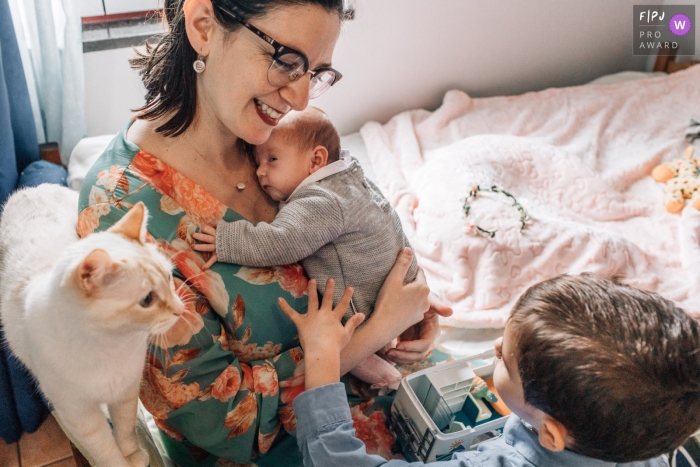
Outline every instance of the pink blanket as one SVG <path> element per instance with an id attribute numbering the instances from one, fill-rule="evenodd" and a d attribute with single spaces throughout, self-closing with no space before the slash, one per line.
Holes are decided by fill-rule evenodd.
<path id="1" fill-rule="evenodd" d="M 564 273 L 592 272 L 605 275 L 621 274 L 629 284 L 662 294 L 696 317 L 700 317 L 700 213 L 688 205 L 680 215 L 667 214 L 663 206 L 663 187 L 648 176 L 655 164 L 682 154 L 687 144 L 682 138 L 691 118 L 700 114 L 700 65 L 663 77 L 611 85 L 583 86 L 549 90 L 517 96 L 474 99 L 459 91 L 447 92 L 442 106 L 434 112 L 415 110 L 398 114 L 385 125 L 369 122 L 361 130 L 380 186 L 398 212 L 432 289 L 455 308 L 455 315 L 442 324 L 463 327 L 502 327 L 516 299 L 533 283 Z M 525 204 L 531 219 L 521 232 L 518 213 L 502 195 L 484 195 L 471 202 L 472 210 L 467 220 L 462 210 L 463 200 L 475 182 L 482 186 L 499 185 Z M 494 238 L 466 233 L 468 221 L 497 232 Z"/>

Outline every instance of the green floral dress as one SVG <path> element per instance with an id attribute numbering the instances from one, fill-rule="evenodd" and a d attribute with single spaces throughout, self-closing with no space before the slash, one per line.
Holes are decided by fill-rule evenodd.
<path id="1" fill-rule="evenodd" d="M 81 237 L 108 228 L 115 223 L 138 201 L 142 201 L 149 210 L 148 235 L 173 262 L 176 286 L 188 309 L 165 336 L 152 340 L 139 397 L 154 418 L 169 455 L 179 466 L 303 466 L 294 436 L 296 422 L 291 401 L 304 389 L 303 356 L 295 327 L 277 305 L 277 297 L 283 297 L 297 310 L 305 312 L 307 279 L 301 266 L 296 264 L 267 268 L 254 268 L 217 262 L 210 270 L 201 270 L 207 258 L 192 249 L 192 234 L 204 225 L 215 225 L 220 220 L 233 221 L 243 218 L 215 199 L 201 187 L 152 155 L 142 151 L 124 138 L 128 125 L 112 142 L 87 175 L 80 194 L 78 232 Z M 391 402 L 391 397 L 377 397 L 365 384 L 353 379 L 345 380 L 358 434 L 367 443 L 368 451 L 392 458 L 394 440 L 386 425 L 386 410 Z M 425 361 L 420 367 L 433 364 Z"/>

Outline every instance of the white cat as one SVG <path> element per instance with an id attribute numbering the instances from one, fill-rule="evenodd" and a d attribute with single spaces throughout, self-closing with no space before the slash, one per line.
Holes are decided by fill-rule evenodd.
<path id="1" fill-rule="evenodd" d="M 184 307 L 174 288 L 171 263 L 154 245 L 145 242 L 147 213 L 143 203 L 138 203 L 117 223 L 107 231 L 92 234 L 79 241 L 76 233 L 78 193 L 56 185 L 42 185 L 15 193 L 5 205 L 0 224 L 0 316 L 9 348 L 29 369 L 37 380 L 41 389 L 68 430 L 100 467 L 148 466 L 148 455 L 138 444 L 135 432 L 138 396 L 149 336 L 168 330 L 183 312 Z M 114 436 L 99 404 L 107 404 L 114 428 Z"/>

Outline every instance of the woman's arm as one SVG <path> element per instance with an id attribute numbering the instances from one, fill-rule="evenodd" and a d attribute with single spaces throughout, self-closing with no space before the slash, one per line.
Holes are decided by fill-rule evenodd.
<path id="1" fill-rule="evenodd" d="M 397 336 L 404 334 L 398 350 L 392 350 L 388 355 L 393 355 L 398 363 L 408 363 L 422 360 L 430 351 L 434 340 L 438 334 L 437 315 L 449 316 L 452 310 L 447 307 L 431 305 L 429 290 L 423 272 L 419 271 L 415 281 L 404 285 L 406 273 L 411 264 L 413 252 L 407 247 L 400 254 L 395 264 L 380 290 L 373 314 L 370 319 L 356 330 L 348 344 L 341 353 L 341 374 L 345 374 L 366 358 L 380 349 Z M 415 325 L 418 331 L 409 336 L 404 332 Z"/>

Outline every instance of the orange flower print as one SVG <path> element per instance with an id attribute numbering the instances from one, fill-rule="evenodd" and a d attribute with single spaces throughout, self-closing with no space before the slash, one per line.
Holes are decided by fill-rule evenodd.
<path id="1" fill-rule="evenodd" d="M 294 264 L 286 265 L 275 267 L 275 275 L 283 290 L 289 292 L 296 298 L 301 298 L 306 292 L 308 288 L 308 279 L 301 264 Z"/>
<path id="2" fill-rule="evenodd" d="M 182 208 L 171 198 L 167 195 L 162 195 L 160 199 L 160 204 L 159 209 L 164 212 L 170 215 L 176 215 L 184 212 Z"/>
<path id="3" fill-rule="evenodd" d="M 220 401 L 225 402 L 238 393 L 241 383 L 241 376 L 239 370 L 232 366 L 228 366 L 216 379 L 213 384 L 211 395 Z"/>
<path id="4" fill-rule="evenodd" d="M 281 288 L 289 293 L 296 298 L 300 298 L 305 295 L 308 285 L 308 280 L 302 266 L 298 264 L 292 264 L 290 265 L 278 266 L 267 268 L 240 267 L 242 268 L 234 275 L 250 283 L 258 285 L 265 285 L 274 282 L 278 282 Z"/>
<path id="5" fill-rule="evenodd" d="M 305 390 L 305 375 L 301 375 L 289 380 L 285 381 L 281 383 L 282 389 L 280 400 L 286 404 L 291 404 L 295 398 Z"/>
<path id="6" fill-rule="evenodd" d="M 258 433 L 258 447 L 260 454 L 264 454 L 268 452 L 272 445 L 272 444 L 280 430 L 281 427 L 280 424 L 277 424 L 272 432 L 268 434 L 265 434 L 261 432 Z"/>
<path id="7" fill-rule="evenodd" d="M 195 241 L 191 234 L 198 232 L 198 226 L 192 222 L 189 217 L 185 215 L 186 216 L 181 217 L 178 223 L 177 238 L 186 242 L 191 248 L 195 243 Z"/>
<path id="8" fill-rule="evenodd" d="M 191 286 L 195 288 L 205 296 L 216 313 L 222 317 L 226 317 L 228 309 L 229 296 L 224 283 L 220 275 L 210 269 L 206 270 L 201 270 L 205 263 L 201 256 L 193 250 L 188 243 L 180 239 L 175 239 L 170 243 L 160 239 L 158 242 L 161 252 L 168 256 L 175 266 L 185 278 Z"/>
<path id="9" fill-rule="evenodd" d="M 105 190 L 101 189 L 96 186 L 92 186 L 90 191 L 89 198 L 89 206 L 100 204 L 108 204 L 110 201 L 110 197 Z"/>
<path id="10" fill-rule="evenodd" d="M 184 435 L 172 428 L 167 424 L 165 420 L 158 419 L 154 418 L 156 426 L 168 436 L 178 441 L 184 441 Z"/>
<path id="11" fill-rule="evenodd" d="M 293 362 L 297 365 L 304 359 L 304 355 L 303 351 L 300 347 L 296 347 L 289 350 L 289 355 Z"/>
<path id="12" fill-rule="evenodd" d="M 371 413 L 369 417 L 363 413 L 363 407 L 365 403 L 351 408 L 351 413 L 357 438 L 363 441 L 369 454 L 376 454 L 387 459 L 402 459 L 401 455 L 392 453 L 392 447 L 396 441 L 387 424 L 386 416 L 381 410 L 377 410 Z"/>
<path id="13" fill-rule="evenodd" d="M 193 383 L 189 385 L 179 382 L 186 375 L 188 370 L 183 370 L 177 373 L 172 377 L 167 377 L 161 371 L 151 366 L 148 369 L 149 373 L 148 377 L 149 383 L 157 392 L 172 408 L 176 409 L 181 407 L 192 400 L 198 395 L 200 388 L 198 383 Z"/>
<path id="14" fill-rule="evenodd" d="M 296 418 L 295 414 L 291 405 L 285 405 L 279 410 L 278 414 L 280 422 L 287 432 L 292 433 L 296 432 Z"/>
<path id="15" fill-rule="evenodd" d="M 241 435 L 248 431 L 253 425 L 257 415 L 258 406 L 255 394 L 251 392 L 231 411 L 227 413 L 224 423 L 224 428 L 230 428 L 231 431 L 227 438 L 228 439 Z"/>
<path id="16" fill-rule="evenodd" d="M 227 208 L 201 187 L 166 164 L 150 154 L 139 151 L 132 161 L 131 166 L 141 179 L 153 185 L 159 192 L 168 196 L 176 204 L 181 207 L 190 218 L 198 225 L 214 225 L 223 218 Z"/>
<path id="17" fill-rule="evenodd" d="M 238 330 L 241 326 L 245 318 L 245 303 L 240 294 L 238 294 L 232 306 L 232 312 L 234 324 L 234 330 Z"/>
<path id="18" fill-rule="evenodd" d="M 118 184 L 122 178 L 125 168 L 118 165 L 112 165 L 108 170 L 104 170 L 99 173 L 96 185 L 104 187 L 108 191 L 113 192 L 117 188 Z M 128 183 L 126 189 L 125 191 L 128 191 Z"/>
<path id="19" fill-rule="evenodd" d="M 267 397 L 277 395 L 279 391 L 279 387 L 277 377 L 277 373 L 275 368 L 270 362 L 266 362 L 262 365 L 253 367 L 253 375 L 254 391 L 261 394 L 263 397 Z"/>
<path id="20" fill-rule="evenodd" d="M 79 215 L 77 225 L 77 233 L 80 238 L 83 238 L 92 233 L 99 227 L 100 217 L 109 214 L 111 208 L 106 204 L 99 204 L 86 207 Z"/>
<path id="21" fill-rule="evenodd" d="M 252 390 L 254 385 L 253 380 L 253 373 L 252 369 L 249 365 L 244 363 L 240 363 L 240 367 L 243 374 L 243 378 L 241 386 L 241 389 Z"/>

